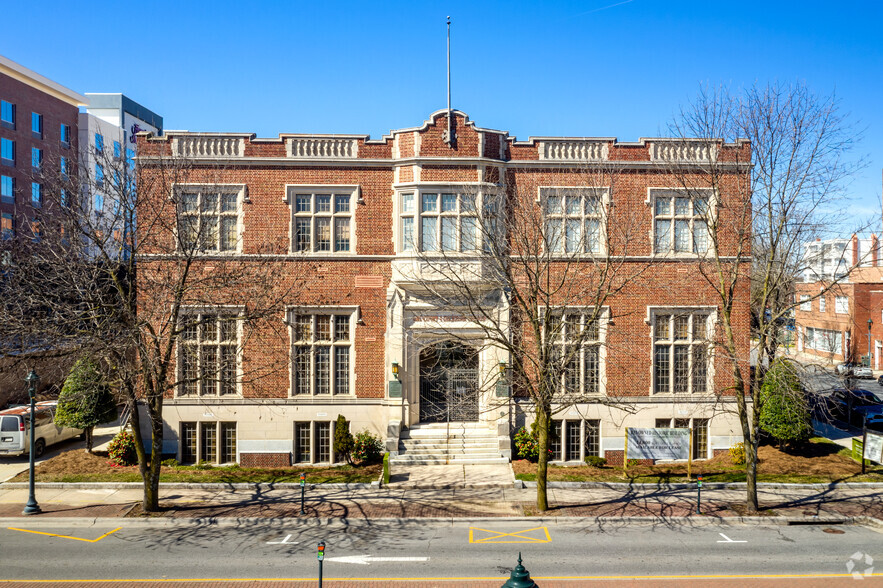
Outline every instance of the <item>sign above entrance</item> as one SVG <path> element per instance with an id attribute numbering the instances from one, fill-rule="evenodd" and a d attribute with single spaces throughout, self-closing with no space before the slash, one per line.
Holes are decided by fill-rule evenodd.
<path id="1" fill-rule="evenodd" d="M 690 456 L 690 429 L 684 428 L 627 428 L 627 454 L 629 459 L 680 460 L 687 460 Z"/>

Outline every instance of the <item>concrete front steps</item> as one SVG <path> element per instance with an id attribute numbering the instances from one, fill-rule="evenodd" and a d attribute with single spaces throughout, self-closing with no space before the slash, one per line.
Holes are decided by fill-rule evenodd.
<path id="1" fill-rule="evenodd" d="M 401 432 L 399 444 L 399 455 L 390 458 L 390 463 L 396 465 L 433 465 L 456 464 L 469 465 L 492 464 L 506 464 L 509 460 L 501 455 L 497 433 L 484 424 L 468 422 L 459 423 L 431 423 L 414 425 Z"/>

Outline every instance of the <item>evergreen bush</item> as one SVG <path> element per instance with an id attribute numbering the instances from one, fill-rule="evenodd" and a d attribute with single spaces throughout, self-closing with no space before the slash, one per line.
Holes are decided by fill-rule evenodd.
<path id="1" fill-rule="evenodd" d="M 793 363 L 785 359 L 777 359 L 765 374 L 760 393 L 760 428 L 776 440 L 781 447 L 806 441 L 813 435 L 810 410 L 805 398 L 797 372 Z"/>
<path id="2" fill-rule="evenodd" d="M 123 466 L 130 466 L 137 463 L 137 456 L 134 435 L 126 429 L 118 433 L 111 441 L 108 447 L 108 454 L 112 461 L 118 465 Z"/>
<path id="3" fill-rule="evenodd" d="M 338 461 L 343 457 L 348 464 L 353 464 L 353 459 L 352 454 L 354 446 L 354 439 L 349 429 L 349 424 L 343 415 L 339 415 L 336 422 L 334 437 L 334 452 Z"/>
<path id="4" fill-rule="evenodd" d="M 91 453 L 93 446 L 93 430 L 95 426 L 111 422 L 117 418 L 117 407 L 112 393 L 96 363 L 87 356 L 77 361 L 66 379 L 59 396 L 55 419 L 57 425 L 85 430 L 86 451 Z"/>

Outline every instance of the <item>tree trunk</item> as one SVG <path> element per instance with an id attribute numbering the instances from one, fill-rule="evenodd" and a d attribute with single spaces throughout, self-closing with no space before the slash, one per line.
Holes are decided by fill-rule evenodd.
<path id="1" fill-rule="evenodd" d="M 756 514 L 759 509 L 757 490 L 757 443 L 753 434 L 744 444 L 746 459 L 746 476 L 747 494 L 746 501 L 748 514 Z"/>
<path id="2" fill-rule="evenodd" d="M 549 428 L 550 408 L 546 406 L 542 403 L 538 403 L 536 410 L 536 426 L 538 442 L 537 483 L 537 505 L 538 511 L 543 512 L 548 511 L 547 486 L 548 454 L 549 442 Z"/>
<path id="3" fill-rule="evenodd" d="M 85 427 L 84 432 L 86 444 L 86 452 L 92 455 L 93 451 L 93 427 Z"/>
<path id="4" fill-rule="evenodd" d="M 151 451 L 148 465 L 146 473 L 144 477 L 144 496 L 142 506 L 144 512 L 156 512 L 160 509 L 158 503 L 159 495 L 160 468 L 162 459 L 163 431 L 161 419 L 157 418 L 151 418 Z"/>

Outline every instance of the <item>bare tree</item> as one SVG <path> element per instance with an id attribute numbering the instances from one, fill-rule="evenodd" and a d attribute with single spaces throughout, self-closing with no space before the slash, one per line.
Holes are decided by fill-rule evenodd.
<path id="1" fill-rule="evenodd" d="M 94 162 L 82 163 L 76 174 L 44 174 L 46 222 L 36 227 L 40 237 L 10 241 L 12 265 L 6 284 L 16 295 L 5 326 L 9 340 L 23 341 L 64 354 L 88 354 L 103 360 L 108 376 L 129 408 L 144 491 L 143 510 L 157 511 L 161 457 L 163 453 L 163 402 L 172 395 L 223 396 L 244 383 L 259 387 L 262 378 L 289 367 L 286 362 L 244 361 L 241 351 L 251 339 L 288 341 L 287 330 L 278 318 L 286 299 L 302 287 L 306 276 L 312 275 L 309 262 L 281 262 L 276 254 L 287 252 L 286 240 L 244 243 L 239 227 L 244 195 L 241 184 L 233 184 L 228 170 L 211 162 L 172 156 L 165 141 L 143 140 L 139 162 L 119 154 L 97 149 Z M 194 355 L 190 341 L 193 335 L 219 343 Z M 231 252 L 253 254 L 246 259 Z"/>
<path id="2" fill-rule="evenodd" d="M 702 266 L 704 279 L 716 289 L 721 310 L 716 348 L 731 367 L 734 384 L 722 397 L 734 402 L 745 442 L 746 458 L 747 501 L 750 513 L 758 509 L 756 478 L 760 412 L 763 408 L 760 389 L 767 369 L 780 352 L 782 326 L 795 309 L 794 284 L 808 267 L 804 244 L 844 228 L 847 214 L 841 203 L 848 182 L 861 163 L 848 158 L 858 139 L 834 97 L 818 97 L 803 84 L 756 85 L 735 96 L 726 89 L 702 90 L 695 101 L 683 108 L 669 129 L 674 137 L 693 140 L 704 156 L 692 159 L 689 167 L 672 162 L 670 168 L 688 197 L 721 193 L 728 184 L 745 197 L 721 202 L 704 213 L 710 243 Z M 756 361 L 749 362 L 747 341 L 749 325 L 740 322 L 745 305 L 750 305 Z M 723 157 L 719 140 L 747 141 L 729 157 Z M 842 278 L 834 278 L 812 298 L 818 298 Z M 756 374 L 750 378 L 749 363 L 755 363 Z"/>
<path id="3" fill-rule="evenodd" d="M 616 316 L 612 315 L 609 302 L 628 287 L 636 287 L 649 262 L 628 259 L 643 235 L 638 220 L 645 211 L 626 200 L 612 204 L 619 172 L 599 162 L 586 162 L 548 176 L 526 173 L 516 181 L 513 169 L 503 183 L 451 186 L 448 194 L 419 194 L 428 201 L 413 202 L 414 194 L 401 194 L 403 215 L 417 205 L 428 211 L 426 226 L 403 225 L 403 250 L 413 252 L 414 263 L 400 265 L 400 282 L 410 284 L 409 304 L 416 318 L 433 329 L 439 340 L 449 340 L 448 351 L 459 356 L 458 368 L 477 368 L 476 356 L 483 355 L 486 368 L 478 377 L 478 387 L 486 392 L 486 409 L 494 415 L 510 401 L 489 392 L 498 384 L 511 387 L 513 396 L 527 400 L 533 409 L 538 432 L 537 506 L 540 511 L 548 510 L 547 482 L 552 416 L 577 404 L 615 404 L 623 408 L 624 391 L 610 385 L 600 366 Z M 457 391 L 439 395 L 440 410 L 463 410 L 465 400 L 452 397 Z M 426 386 L 432 387 L 432 373 L 425 373 Z M 431 364 L 446 364 L 446 358 L 436 358 Z M 474 420 L 478 414 L 467 414 L 468 420 Z"/>

